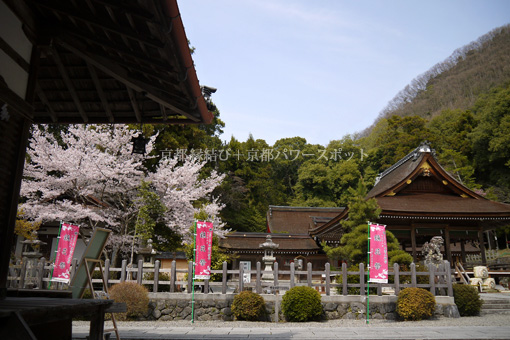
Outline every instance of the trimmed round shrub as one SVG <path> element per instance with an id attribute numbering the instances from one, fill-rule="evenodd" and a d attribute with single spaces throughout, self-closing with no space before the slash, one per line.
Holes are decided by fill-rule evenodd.
<path id="1" fill-rule="evenodd" d="M 430 292 L 421 288 L 405 288 L 398 295 L 396 312 L 404 321 L 416 321 L 432 317 L 435 311 L 435 306 L 436 304 L 434 295 Z"/>
<path id="2" fill-rule="evenodd" d="M 110 294 L 110 298 L 117 302 L 125 303 L 127 307 L 127 313 L 116 313 L 115 315 L 117 319 L 121 321 L 129 319 L 135 319 L 136 317 L 144 315 L 147 311 L 149 302 L 148 291 L 145 287 L 134 282 L 122 282 L 112 286 L 109 291 Z"/>
<path id="3" fill-rule="evenodd" d="M 476 287 L 470 285 L 458 284 L 453 285 L 454 299 L 456 305 L 458 309 L 461 316 L 470 316 L 479 315 L 483 302 Z"/>
<path id="4" fill-rule="evenodd" d="M 295 322 L 301 322 L 313 320 L 318 320 L 323 315 L 323 311 L 320 294 L 314 288 L 303 286 L 298 286 L 290 289 L 283 296 L 281 305 L 283 314 L 284 314 L 288 321 Z"/>
<path id="5" fill-rule="evenodd" d="M 241 293 L 237 294 L 234 298 L 231 308 L 232 314 L 239 320 L 254 321 L 258 321 L 266 314 L 265 307 L 265 302 L 261 295 L 254 292 L 248 291 L 242 291 Z"/>

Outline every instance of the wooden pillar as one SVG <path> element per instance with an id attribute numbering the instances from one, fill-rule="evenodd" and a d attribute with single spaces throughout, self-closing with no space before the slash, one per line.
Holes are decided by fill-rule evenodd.
<path id="1" fill-rule="evenodd" d="M 481 226 L 478 232 L 479 243 L 480 247 L 482 262 L 483 265 L 487 265 L 487 260 L 486 256 L 484 240 L 483 229 Z"/>
<path id="2" fill-rule="evenodd" d="M 7 278 L 9 269 L 10 255 L 13 242 L 15 224 L 19 199 L 19 195 L 29 134 L 29 130 L 32 123 L 33 109 L 31 105 L 34 101 L 36 82 L 39 67 L 40 51 L 39 46 L 33 46 L 30 59 L 26 92 L 24 100 L 9 88 L 2 78 L 0 82 L 0 105 L 7 104 L 8 116 L 0 120 L 0 133 L 2 137 L 0 141 L 0 150 L 2 150 L 2 157 L 0 157 L 0 199 L 0 300 L 6 298 L 7 288 Z"/>
<path id="3" fill-rule="evenodd" d="M 7 106 L 11 116 L 9 121 L 0 121 L 0 131 L 4 132 L 11 131 L 8 135 L 1 136 L 0 145 L 0 150 L 2 150 L 2 157 L 0 157 L 0 172 L 4 174 L 0 180 L 0 200 L 3 206 L 0 209 L 0 300 L 6 296 L 7 278 L 9 269 L 10 255 L 14 238 L 14 230 L 17 212 L 19 197 L 19 193 L 23 170 L 30 125 L 29 120 L 17 115 L 12 108 Z M 0 97 L 0 103 L 3 101 Z"/>
<path id="4" fill-rule="evenodd" d="M 465 240 L 463 239 L 460 240 L 461 246 L 461 259 L 463 264 L 467 263 L 466 262 L 466 258 L 465 245 Z"/>
<path id="5" fill-rule="evenodd" d="M 414 225 L 411 225 L 411 236 L 412 254 L 413 260 L 416 264 L 417 260 L 416 241 L 416 229 Z"/>
<path id="6" fill-rule="evenodd" d="M 448 262 L 450 263 L 454 263 L 452 261 L 451 244 L 449 228 L 449 226 L 446 226 L 444 230 L 445 230 L 445 248 Z"/>

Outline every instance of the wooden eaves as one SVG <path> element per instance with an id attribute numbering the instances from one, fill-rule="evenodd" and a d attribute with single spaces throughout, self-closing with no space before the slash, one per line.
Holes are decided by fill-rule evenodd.
<path id="1" fill-rule="evenodd" d="M 0 159 L 0 299 L 5 297 L 7 276 L 26 148 L 31 125 L 40 123 L 71 124 L 97 123 L 204 124 L 212 123 L 213 115 L 208 110 L 196 73 L 176 0 L 78 0 L 68 1 L 46 0 L 1 0 L 2 11 L 18 26 L 9 28 L 9 34 L 17 34 L 30 48 L 28 55 L 22 55 L 16 40 L 0 39 L 0 52 L 16 72 L 14 77 L 6 78 L 0 75 L 0 108 L 4 108 L 0 121 L 0 149 L 3 153 Z M 22 90 L 13 88 L 13 82 L 26 78 L 26 84 Z"/>
<path id="2" fill-rule="evenodd" d="M 36 74 L 36 88 L 31 117 L 33 123 L 138 123 L 189 124 L 211 123 L 213 116 L 209 111 L 201 91 L 176 1 L 111 1 L 97 0 L 77 1 L 31 0 L 20 1 L 3 0 L 23 20 L 25 33 L 34 41 L 34 51 L 38 56 L 36 63 L 29 66 L 22 58 L 17 58 L 25 69 L 33 67 Z"/>

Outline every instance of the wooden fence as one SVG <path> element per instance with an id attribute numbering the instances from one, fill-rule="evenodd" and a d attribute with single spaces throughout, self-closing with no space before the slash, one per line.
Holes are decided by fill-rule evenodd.
<path id="1" fill-rule="evenodd" d="M 397 263 L 389 273 L 389 283 L 385 284 L 377 283 L 367 283 L 364 263 L 359 263 L 359 269 L 355 271 L 348 271 L 345 263 L 337 270 L 331 270 L 330 264 L 326 263 L 325 270 L 313 270 L 311 262 L 307 264 L 306 270 L 297 270 L 294 263 L 290 263 L 290 270 L 280 270 L 278 263 L 274 263 L 274 271 L 261 271 L 261 263 L 257 262 L 255 270 L 245 271 L 241 268 L 234 270 L 228 270 L 226 261 L 221 270 L 211 270 L 212 274 L 219 274 L 221 281 L 213 282 L 209 280 L 195 281 L 193 286 L 192 275 L 186 275 L 192 272 L 192 262 L 188 263 L 188 269 L 177 269 L 175 260 L 169 269 L 160 269 L 160 262 L 156 260 L 154 268 L 143 267 L 143 261 L 139 262 L 137 267 L 129 266 L 126 260 L 122 261 L 122 265 L 119 269 L 111 267 L 108 259 L 103 266 L 104 275 L 109 286 L 120 282 L 133 281 L 146 286 L 153 292 L 190 292 L 194 289 L 205 294 L 212 293 L 232 293 L 250 289 L 258 293 L 272 293 L 283 292 L 295 286 L 309 286 L 326 295 L 334 294 L 339 295 L 365 295 L 369 284 L 371 295 L 376 294 L 380 296 L 384 293 L 398 295 L 399 291 L 408 287 L 418 287 L 430 290 L 435 295 L 442 295 L 453 296 L 451 269 L 447 260 L 437 268 L 431 265 L 426 272 L 418 272 L 415 265 L 411 264 L 410 271 L 401 272 Z M 11 265 L 8 278 L 8 288 L 55 289 L 67 289 L 67 285 L 60 283 L 50 283 L 52 266 L 42 258 L 36 263 L 24 260 Z M 270 274 L 275 278 L 271 280 L 262 280 L 263 274 Z M 71 278 L 77 266 L 77 259 L 72 263 Z M 101 279 L 96 278 L 92 281 L 100 287 Z M 185 276 L 185 281 L 176 278 Z M 347 281 L 358 281 L 353 283 Z"/>

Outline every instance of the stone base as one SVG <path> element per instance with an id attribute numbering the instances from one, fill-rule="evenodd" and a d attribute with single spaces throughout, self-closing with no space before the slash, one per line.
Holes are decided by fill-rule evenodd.
<path id="1" fill-rule="evenodd" d="M 150 302 L 148 312 L 144 320 L 191 320 L 192 312 L 191 294 L 177 293 L 149 293 Z M 363 296 L 322 296 L 322 302 L 324 313 L 323 319 L 327 320 L 342 319 L 355 319 L 362 320 L 366 319 L 367 305 L 367 298 Z M 198 321 L 208 321 L 212 320 L 233 321 L 234 317 L 232 314 L 231 307 L 235 294 L 200 294 L 195 294 L 194 319 Z M 388 296 L 369 296 L 369 307 L 370 319 L 397 320 L 396 308 L 397 296 L 390 295 Z M 437 296 L 435 316 L 442 316 L 457 319 L 460 315 L 452 297 Z M 266 316 L 263 321 L 275 321 L 275 301 L 278 301 L 278 321 L 285 321 L 281 309 L 282 295 L 276 296 L 272 294 L 261 294 L 266 303 Z"/>

